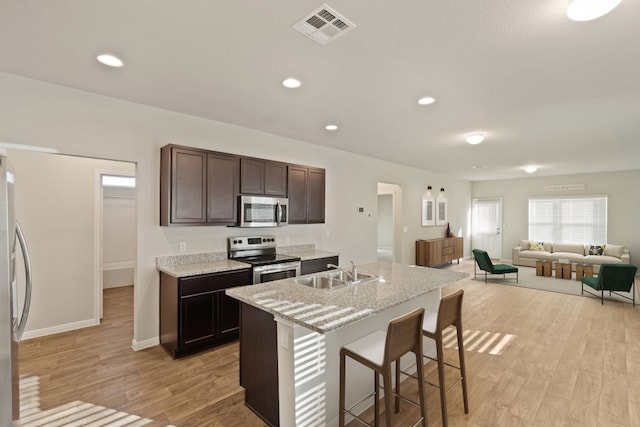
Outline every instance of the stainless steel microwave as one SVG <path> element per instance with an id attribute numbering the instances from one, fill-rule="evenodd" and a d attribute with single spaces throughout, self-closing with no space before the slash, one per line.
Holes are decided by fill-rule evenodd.
<path id="1" fill-rule="evenodd" d="M 257 196 L 240 196 L 239 211 L 239 227 L 277 227 L 287 225 L 288 221 L 288 198 L 281 198 Z"/>

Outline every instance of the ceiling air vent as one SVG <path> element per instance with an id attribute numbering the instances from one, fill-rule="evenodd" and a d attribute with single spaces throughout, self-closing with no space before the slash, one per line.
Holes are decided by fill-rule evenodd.
<path id="1" fill-rule="evenodd" d="M 338 37 L 356 27 L 357 26 L 324 3 L 314 11 L 292 26 L 296 30 L 320 44 L 324 46 Z"/>

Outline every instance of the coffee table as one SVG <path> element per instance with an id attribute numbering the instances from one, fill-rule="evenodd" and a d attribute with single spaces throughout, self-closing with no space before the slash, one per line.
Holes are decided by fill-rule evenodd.
<path id="1" fill-rule="evenodd" d="M 571 264 L 572 263 L 567 260 L 557 260 L 556 263 L 555 267 L 556 273 L 556 278 L 561 279 L 571 280 L 572 277 L 571 272 Z"/>
<path id="2" fill-rule="evenodd" d="M 536 276 L 538 276 L 551 277 L 552 273 L 552 262 L 548 260 L 536 260 Z"/>
<path id="3" fill-rule="evenodd" d="M 577 281 L 581 281 L 583 277 L 592 277 L 593 275 L 593 265 L 589 264 L 581 263 L 577 263 L 576 266 L 576 279 Z"/>

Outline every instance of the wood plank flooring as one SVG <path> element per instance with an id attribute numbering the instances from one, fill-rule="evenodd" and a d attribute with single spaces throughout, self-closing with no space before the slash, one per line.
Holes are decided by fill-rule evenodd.
<path id="1" fill-rule="evenodd" d="M 640 308 L 628 304 L 608 301 L 602 306 L 598 300 L 466 279 L 445 289 L 444 294 L 460 288 L 465 288 L 464 315 L 465 339 L 486 339 L 493 334 L 513 336 L 496 352 L 482 351 L 483 343 L 467 344 L 466 360 L 469 379 L 470 414 L 464 414 L 460 386 L 456 386 L 447 397 L 450 426 L 640 426 Z M 40 404 L 42 410 L 80 401 L 111 408 L 153 420 L 152 426 L 263 426 L 262 422 L 243 404 L 244 394 L 238 383 L 238 344 L 233 343 L 175 361 L 159 347 L 134 352 L 131 348 L 133 323 L 132 316 L 132 287 L 105 290 L 105 319 L 100 326 L 24 341 L 20 346 L 20 373 L 40 376 Z M 428 421 L 431 426 L 441 425 L 438 391 L 427 386 Z M 396 425 L 410 425 L 418 411 L 403 403 Z M 414 380 L 407 380 L 402 392 L 415 393 Z M 447 360 L 456 363 L 456 351 L 453 347 L 446 350 Z M 438 380 L 432 363 L 426 369 L 432 381 Z"/>

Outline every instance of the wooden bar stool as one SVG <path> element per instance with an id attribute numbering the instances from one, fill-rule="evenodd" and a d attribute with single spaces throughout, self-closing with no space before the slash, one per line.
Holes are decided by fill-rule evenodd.
<path id="1" fill-rule="evenodd" d="M 415 353 L 419 379 L 423 377 L 422 353 L 422 333 L 425 308 L 419 308 L 407 314 L 390 321 L 386 332 L 382 331 L 374 332 L 343 346 L 340 351 L 340 390 L 339 413 L 339 426 L 343 427 L 345 423 L 345 413 L 349 414 L 365 425 L 370 425 L 351 411 L 373 395 L 374 399 L 374 422 L 376 427 L 379 425 L 379 393 L 380 387 L 379 376 L 382 375 L 385 403 L 385 410 L 386 426 L 391 427 L 393 423 L 392 397 L 393 393 L 392 386 L 391 365 L 395 360 L 398 365 L 401 356 L 410 352 Z M 345 378 L 346 356 L 374 370 L 374 391 L 350 408 L 345 409 Z M 423 381 L 418 381 L 420 403 L 415 402 L 400 396 L 395 396 L 420 407 L 421 418 L 414 425 L 421 424 L 426 427 L 426 414 Z M 398 384 L 398 377 L 396 377 L 396 389 Z"/>
<path id="2" fill-rule="evenodd" d="M 429 384 L 440 389 L 440 394 L 442 417 L 444 427 L 448 426 L 446 399 L 446 395 L 458 382 L 462 382 L 462 387 L 464 407 L 465 413 L 469 413 L 468 404 L 467 380 L 464 357 L 463 335 L 461 316 L 464 290 L 461 289 L 440 299 L 438 313 L 426 312 L 424 318 L 423 330 L 422 332 L 425 337 L 435 340 L 437 354 L 437 358 L 434 359 L 426 355 L 424 357 L 437 362 L 438 369 L 439 385 L 431 383 L 425 380 Z M 444 361 L 443 330 L 451 325 L 455 326 L 458 345 L 459 366 L 452 365 Z M 447 390 L 445 386 L 445 365 L 452 367 L 460 371 L 460 376 Z"/>

